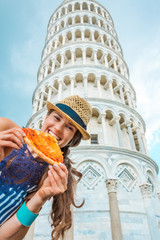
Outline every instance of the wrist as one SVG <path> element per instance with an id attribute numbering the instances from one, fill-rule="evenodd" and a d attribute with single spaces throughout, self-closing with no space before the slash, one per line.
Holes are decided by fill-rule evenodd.
<path id="1" fill-rule="evenodd" d="M 35 220 L 38 216 L 38 214 L 31 212 L 28 208 L 26 204 L 26 202 L 24 202 L 20 208 L 18 210 L 16 214 L 18 220 L 23 226 L 30 227 L 30 226 Z"/>
<path id="2" fill-rule="evenodd" d="M 47 200 L 47 199 L 41 197 L 41 195 L 40 195 L 38 190 L 35 194 L 26 204 L 29 210 L 37 214 L 38 214 Z"/>

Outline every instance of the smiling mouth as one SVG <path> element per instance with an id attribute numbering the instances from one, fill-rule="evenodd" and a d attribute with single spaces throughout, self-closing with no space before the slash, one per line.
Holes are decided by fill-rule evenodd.
<path id="1" fill-rule="evenodd" d="M 51 131 L 49 131 L 47 132 L 58 140 L 56 141 L 58 141 L 62 140 Z"/>

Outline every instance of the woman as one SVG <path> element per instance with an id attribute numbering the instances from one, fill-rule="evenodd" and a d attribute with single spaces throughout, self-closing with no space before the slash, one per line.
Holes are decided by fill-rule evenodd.
<path id="1" fill-rule="evenodd" d="M 9 119 L 0 118 L 0 178 L 1 184 L 0 206 L 1 216 L 0 239 L 4 240 L 8 239 L 17 240 L 23 239 L 33 221 L 35 220 L 42 207 L 47 200 L 53 197 L 51 216 L 53 229 L 52 234 L 52 240 L 58 240 L 61 236 L 63 240 L 65 230 L 71 227 L 72 219 L 70 208 L 71 204 L 77 207 L 82 207 L 76 205 L 74 201 L 74 192 L 76 185 L 75 175 L 80 181 L 81 174 L 72 167 L 71 161 L 68 157 L 69 152 L 69 147 L 77 146 L 80 142 L 82 137 L 84 139 L 89 139 L 90 136 L 86 130 L 87 125 L 91 117 L 91 106 L 83 99 L 76 95 L 67 98 L 55 105 L 47 101 L 48 112 L 45 118 L 41 131 L 49 133 L 56 137 L 64 156 L 64 164 L 48 166 L 39 159 L 23 142 L 24 133 L 21 128 Z M 10 183 L 12 187 L 6 188 L 5 182 Z M 16 174 L 13 174 L 15 166 L 16 166 Z M 19 206 L 15 206 L 18 201 Z M 18 179 L 14 179 L 16 175 Z M 14 193 L 11 192 L 14 188 Z M 20 174 L 22 170 L 23 174 Z"/>

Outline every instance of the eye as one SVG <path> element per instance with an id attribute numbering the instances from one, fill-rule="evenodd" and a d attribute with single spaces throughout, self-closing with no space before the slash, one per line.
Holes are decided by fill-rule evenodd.
<path id="1" fill-rule="evenodd" d="M 60 120 L 59 116 L 58 115 L 54 115 L 54 117 L 56 120 Z"/>
<path id="2" fill-rule="evenodd" d="M 72 127 L 69 125 L 66 126 L 69 130 L 74 131 L 73 127 Z"/>

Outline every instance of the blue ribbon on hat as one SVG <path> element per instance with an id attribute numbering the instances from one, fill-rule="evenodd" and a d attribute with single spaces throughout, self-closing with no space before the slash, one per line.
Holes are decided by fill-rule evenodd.
<path id="1" fill-rule="evenodd" d="M 66 105 L 61 103 L 57 103 L 56 106 L 71 118 L 82 127 L 86 130 L 86 126 L 83 121 L 80 117 L 73 109 Z"/>

